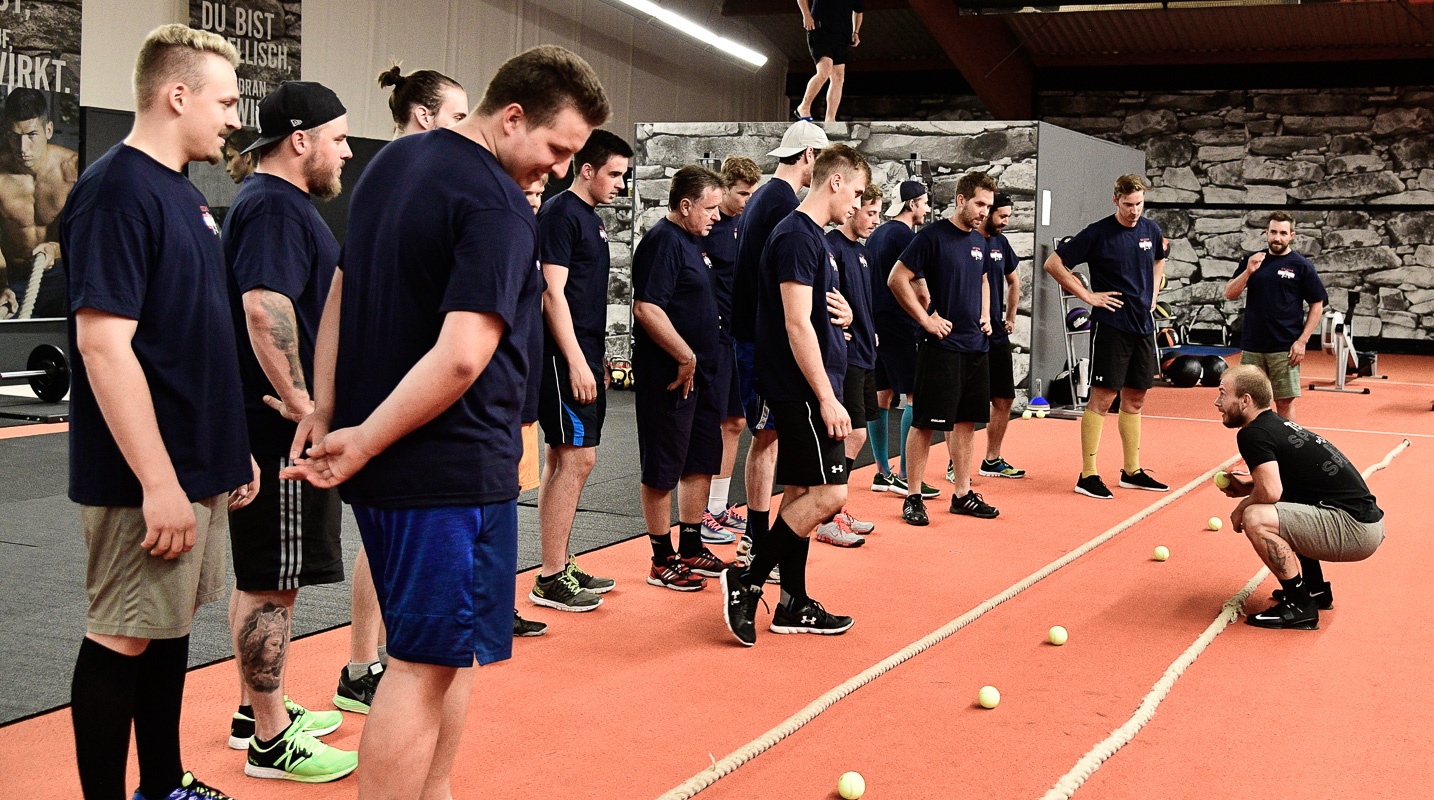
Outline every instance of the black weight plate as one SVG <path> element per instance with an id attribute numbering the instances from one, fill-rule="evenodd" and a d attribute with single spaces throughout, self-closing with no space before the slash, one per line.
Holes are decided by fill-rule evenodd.
<path id="1" fill-rule="evenodd" d="M 27 362 L 27 370 L 45 370 L 46 375 L 29 378 L 29 386 L 41 400 L 51 403 L 60 402 L 68 392 L 70 387 L 70 370 L 64 352 L 56 346 L 45 344 L 36 347 L 31 353 Z"/>

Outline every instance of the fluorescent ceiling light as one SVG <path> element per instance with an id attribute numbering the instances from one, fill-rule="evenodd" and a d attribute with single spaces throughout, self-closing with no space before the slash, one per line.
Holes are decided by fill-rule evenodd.
<path id="1" fill-rule="evenodd" d="M 705 43 L 711 47 L 736 57 L 757 67 L 763 67 L 769 60 L 766 56 L 746 46 L 718 34 L 703 26 L 649 0 L 612 0 L 657 20 L 678 31 Z"/>

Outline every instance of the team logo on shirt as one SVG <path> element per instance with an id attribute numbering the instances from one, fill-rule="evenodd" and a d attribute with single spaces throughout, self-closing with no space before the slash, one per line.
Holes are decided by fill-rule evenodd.
<path id="1" fill-rule="evenodd" d="M 973 260 L 981 260 L 983 256 L 982 248 L 978 246 L 973 246 L 970 252 Z"/>
<path id="2" fill-rule="evenodd" d="M 990 254 L 991 260 L 998 262 L 1003 262 L 1004 258 L 1003 253 L 999 250 L 993 250 Z"/>
<path id="3" fill-rule="evenodd" d="M 833 271 L 839 272 L 839 268 L 838 263 L 833 254 L 829 253 L 829 262 Z"/>
<path id="4" fill-rule="evenodd" d="M 1151 238 L 1141 238 L 1139 242 L 1139 248 L 1142 250 L 1148 251 L 1152 249 L 1153 246 Z"/>
<path id="5" fill-rule="evenodd" d="M 702 255 L 703 260 L 706 266 L 710 269 L 714 266 L 710 258 L 706 252 L 703 252 Z"/>
<path id="6" fill-rule="evenodd" d="M 219 229 L 207 206 L 201 205 L 200 209 L 203 220 L 206 225 L 216 236 L 220 235 Z"/>
<path id="7" fill-rule="evenodd" d="M 867 260 L 864 254 L 858 254 L 859 263 L 863 269 L 868 269 L 869 267 Z"/>
<path id="8" fill-rule="evenodd" d="M 604 242 L 608 241 L 608 236 L 604 227 L 600 221 L 599 226 L 599 236 Z"/>
<path id="9" fill-rule="evenodd" d="M 1295 279 L 1296 275 L 1295 271 L 1287 267 L 1279 268 L 1276 273 L 1277 277 L 1288 279 Z"/>

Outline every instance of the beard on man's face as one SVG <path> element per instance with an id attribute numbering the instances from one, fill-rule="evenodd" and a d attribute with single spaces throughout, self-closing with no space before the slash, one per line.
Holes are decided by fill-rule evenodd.
<path id="1" fill-rule="evenodd" d="M 318 153 L 314 152 L 304 161 L 304 174 L 309 186 L 310 194 L 323 200 L 333 199 L 342 191 L 341 172 L 342 161 L 337 167 L 326 163 L 320 159 Z"/>

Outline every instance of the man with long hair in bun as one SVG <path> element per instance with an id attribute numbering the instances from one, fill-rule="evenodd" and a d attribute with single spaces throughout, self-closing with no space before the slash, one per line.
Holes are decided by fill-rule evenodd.
<path id="1" fill-rule="evenodd" d="M 434 70 L 417 70 L 403 76 L 400 61 L 378 75 L 377 82 L 381 88 L 392 88 L 389 105 L 397 136 L 453 126 L 467 117 L 470 108 L 466 92 L 456 80 Z"/>

